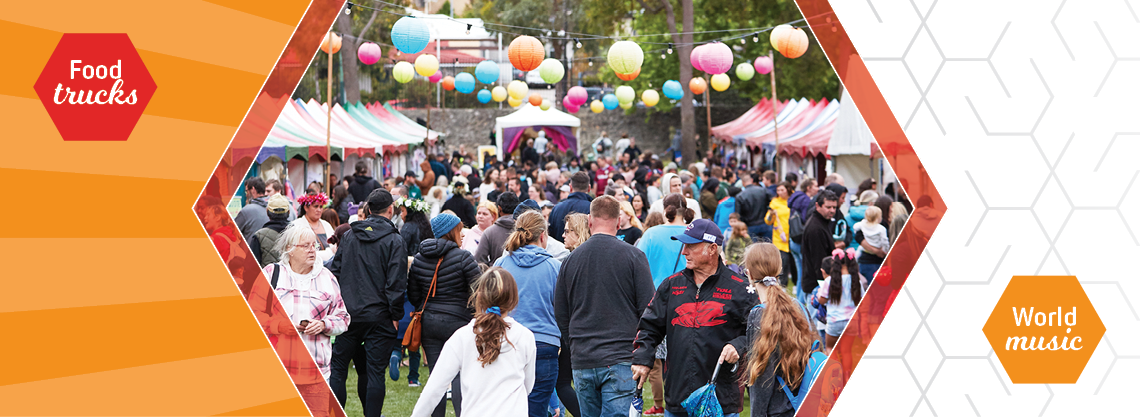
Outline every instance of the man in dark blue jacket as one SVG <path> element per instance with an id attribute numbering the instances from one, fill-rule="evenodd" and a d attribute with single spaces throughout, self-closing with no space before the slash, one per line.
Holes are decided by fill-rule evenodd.
<path id="1" fill-rule="evenodd" d="M 571 176 L 570 183 L 572 193 L 565 199 L 559 202 L 552 210 L 549 217 L 549 236 L 560 241 L 564 240 L 562 237 L 564 230 L 566 216 L 572 213 L 577 213 L 590 214 L 590 209 L 591 199 L 588 193 L 590 181 L 588 173 L 580 171 Z"/>
<path id="2" fill-rule="evenodd" d="M 397 339 L 398 320 L 404 316 L 404 294 L 407 284 L 408 265 L 405 242 L 390 219 L 393 214 L 393 196 L 383 188 L 372 191 L 367 198 L 369 218 L 351 224 L 351 230 L 345 233 L 330 268 L 338 279 L 345 306 L 351 318 L 348 329 L 336 338 L 332 350 L 330 385 L 339 402 L 344 405 L 347 397 L 345 384 L 349 362 L 362 342 L 366 355 L 368 389 L 366 393 L 358 393 L 364 400 L 366 417 L 380 417 L 384 402 L 385 392 L 384 374 Z"/>

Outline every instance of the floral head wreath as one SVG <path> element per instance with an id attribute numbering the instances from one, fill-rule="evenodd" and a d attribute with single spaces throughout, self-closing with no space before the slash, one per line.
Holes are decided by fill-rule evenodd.
<path id="1" fill-rule="evenodd" d="M 305 195 L 297 199 L 298 203 L 303 205 L 307 205 L 319 207 L 325 207 L 329 203 L 329 199 L 327 195 L 323 193 L 316 193 L 318 194 Z"/>
<path id="2" fill-rule="evenodd" d="M 458 179 L 453 180 L 451 184 L 453 190 L 459 191 L 466 195 L 470 191 L 468 183 L 463 181 L 458 180 L 459 177 L 455 177 Z"/>
<path id="3" fill-rule="evenodd" d="M 394 203 L 397 206 L 404 207 L 407 209 L 416 211 L 421 212 L 427 214 L 431 212 L 431 205 L 421 200 L 411 199 L 402 197 Z"/>

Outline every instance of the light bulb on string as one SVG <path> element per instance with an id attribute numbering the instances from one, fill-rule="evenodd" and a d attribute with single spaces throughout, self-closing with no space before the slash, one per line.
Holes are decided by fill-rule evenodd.
<path id="1" fill-rule="evenodd" d="M 747 43 L 745 38 L 741 38 L 740 41 L 742 45 Z"/>
<path id="2" fill-rule="evenodd" d="M 668 47 L 667 52 L 668 54 L 672 54 L 673 52 L 673 44 L 670 43 Z"/>
<path id="3" fill-rule="evenodd" d="M 577 38 L 575 38 L 576 46 L 576 48 L 580 49 L 582 48 L 582 44 L 580 40 Z"/>
<path id="4" fill-rule="evenodd" d="M 588 64 L 589 66 L 593 66 L 593 61 L 591 60 L 589 60 Z"/>
<path id="5" fill-rule="evenodd" d="M 347 5 L 344 12 L 346 16 L 347 15 L 350 15 L 352 6 L 353 6 L 353 3 L 347 3 Z"/>
<path id="6" fill-rule="evenodd" d="M 468 35 L 470 35 L 471 34 L 472 24 L 467 24 L 467 28 L 465 33 Z"/>
<path id="7" fill-rule="evenodd" d="M 753 38 L 752 38 L 754 43 L 758 43 L 759 41 L 759 34 L 758 32 L 754 34 Z"/>
<path id="8" fill-rule="evenodd" d="M 662 60 L 666 59 L 666 54 L 661 54 L 661 59 L 664 59 Z"/>

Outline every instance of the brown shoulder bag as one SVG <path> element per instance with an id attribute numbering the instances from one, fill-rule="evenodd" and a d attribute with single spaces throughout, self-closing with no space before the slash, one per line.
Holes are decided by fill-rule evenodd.
<path id="1" fill-rule="evenodd" d="M 438 262 L 427 294 L 421 309 L 410 313 L 411 319 L 405 332 L 402 342 L 402 346 L 411 352 L 418 351 L 421 345 L 422 325 L 422 315 L 426 307 L 428 300 L 435 295 L 438 274 L 443 258 L 441 257 Z"/>

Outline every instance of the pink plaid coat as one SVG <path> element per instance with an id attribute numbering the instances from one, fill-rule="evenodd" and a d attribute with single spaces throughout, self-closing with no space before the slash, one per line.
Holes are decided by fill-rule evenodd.
<path id="1" fill-rule="evenodd" d="M 320 374 L 326 381 L 329 377 L 332 351 L 331 337 L 343 333 L 348 327 L 350 320 L 341 295 L 339 284 L 331 272 L 319 264 L 314 267 L 320 269 L 305 276 L 289 272 L 289 266 L 280 263 L 267 266 L 264 270 L 266 277 L 272 276 L 272 268 L 277 267 L 281 269 L 275 293 L 283 308 L 289 316 L 289 320 L 296 326 L 303 320 L 318 320 L 324 322 L 325 332 L 315 335 L 309 335 L 299 332 L 300 337 L 319 369 Z"/>

